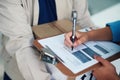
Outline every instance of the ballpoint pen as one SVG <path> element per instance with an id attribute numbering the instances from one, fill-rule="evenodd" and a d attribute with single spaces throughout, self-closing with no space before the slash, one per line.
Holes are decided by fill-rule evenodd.
<path id="1" fill-rule="evenodd" d="M 76 38 L 75 31 L 76 31 L 76 27 L 77 17 L 77 11 L 73 10 L 72 13 L 72 20 L 73 24 L 72 29 L 72 35 L 70 39 L 71 39 L 72 43 L 74 43 Z M 72 45 L 72 51 L 74 47 Z"/>

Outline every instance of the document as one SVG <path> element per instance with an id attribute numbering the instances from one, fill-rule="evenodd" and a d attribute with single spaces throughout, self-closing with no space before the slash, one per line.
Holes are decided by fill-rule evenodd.
<path id="1" fill-rule="evenodd" d="M 94 55 L 98 55 L 106 59 L 107 58 L 119 52 L 120 52 L 120 46 L 112 42 L 106 41 L 89 41 L 76 47 L 72 50 L 66 46 L 64 44 L 64 34 L 56 36 L 43 39 L 37 41 L 44 47 L 48 47 L 53 51 L 56 56 L 57 54 L 57 58 L 58 56 L 61 63 L 62 63 L 70 70 L 75 74 L 97 63 L 99 62 L 97 61 L 93 58 Z"/>

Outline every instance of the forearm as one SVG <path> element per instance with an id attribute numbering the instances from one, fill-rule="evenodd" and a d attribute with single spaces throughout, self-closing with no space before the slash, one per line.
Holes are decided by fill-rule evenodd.
<path id="1" fill-rule="evenodd" d="M 88 40 L 112 40 L 112 33 L 109 27 L 105 27 L 105 28 L 94 30 L 87 32 L 88 38 Z"/>
<path id="2" fill-rule="evenodd" d="M 14 56 L 13 52 L 14 54 L 18 49 L 23 48 L 27 46 L 31 46 L 32 45 L 31 40 L 33 39 L 33 35 L 32 32 L 31 27 L 28 23 L 27 21 L 27 17 L 24 11 L 24 10 L 19 2 L 12 2 L 12 1 L 10 2 L 6 0 L 4 0 L 0 2 L 0 6 L 3 6 L 1 7 L 0 8 L 1 12 L 0 13 L 0 20 L 1 24 L 0 28 L 0 32 L 4 35 L 5 39 L 3 42 L 4 43 L 6 43 L 4 45 L 7 51 L 8 52 L 12 55 L 10 56 Z M 22 46 L 20 45 L 24 45 L 24 47 Z M 11 47 L 14 46 L 16 47 Z"/>

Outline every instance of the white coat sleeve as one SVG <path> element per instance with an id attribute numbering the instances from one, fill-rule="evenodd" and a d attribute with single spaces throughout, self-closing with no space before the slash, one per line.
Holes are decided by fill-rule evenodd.
<path id="1" fill-rule="evenodd" d="M 50 79 L 50 75 L 47 71 L 45 67 L 44 63 L 40 62 L 35 54 L 35 52 L 33 48 L 30 46 L 32 46 L 33 36 L 30 24 L 29 24 L 27 19 L 28 19 L 25 12 L 23 7 L 21 5 L 20 0 L 1 0 L 0 3 L 0 31 L 4 36 L 5 38 L 3 42 L 4 43 L 3 47 L 4 46 L 3 52 L 13 58 L 9 59 L 7 60 L 11 60 L 7 62 L 11 62 L 12 61 L 11 59 L 15 59 L 17 63 L 16 62 L 17 66 L 10 67 L 13 69 L 12 71 L 11 69 L 11 74 L 14 73 L 14 70 L 13 68 L 18 66 L 19 71 L 22 75 L 24 79 L 25 80 L 48 80 Z M 13 77 L 13 80 L 19 80 L 17 79 L 16 79 L 11 75 L 10 77 L 12 78 Z M 9 65 L 13 65 L 15 64 L 11 64 Z M 16 73 L 17 74 L 12 74 L 14 75 L 18 74 Z M 21 78 L 20 80 L 22 80 Z"/>
<path id="2" fill-rule="evenodd" d="M 73 0 L 75 1 L 74 4 L 76 10 L 78 14 L 78 21 L 77 21 L 79 25 L 83 28 L 88 27 L 94 27 L 95 26 L 92 21 L 90 17 L 90 15 L 88 9 L 88 5 L 87 0 Z"/>

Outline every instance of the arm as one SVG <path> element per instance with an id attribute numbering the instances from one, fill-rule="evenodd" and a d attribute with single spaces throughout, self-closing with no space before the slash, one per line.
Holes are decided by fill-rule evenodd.
<path id="1" fill-rule="evenodd" d="M 64 41 L 65 45 L 69 46 L 70 48 L 72 45 L 75 47 L 89 40 L 89 41 L 92 40 L 112 40 L 112 35 L 111 31 L 109 27 L 105 27 L 105 28 L 94 30 L 86 32 L 81 32 L 77 31 L 76 34 L 77 39 L 74 43 L 73 45 L 71 41 L 70 38 L 72 34 L 72 32 L 70 32 L 66 34 L 65 35 L 65 40 Z"/>
<path id="2" fill-rule="evenodd" d="M 3 45 L 5 46 L 5 50 L 7 50 L 8 54 L 12 57 L 14 58 L 16 54 L 16 52 L 20 49 L 30 46 L 32 46 L 32 45 L 31 41 L 33 40 L 33 36 L 30 24 L 29 24 L 27 19 L 28 19 L 25 12 L 24 8 L 21 6 L 21 2 L 19 0 L 13 1 L 5 0 L 1 0 L 3 1 L 0 1 L 0 26 L 1 24 L 0 28 L 0 32 L 4 35 Z"/>
<path id="3" fill-rule="evenodd" d="M 105 25 L 108 26 L 108 27 L 101 29 L 90 32 L 88 32 L 88 33 L 90 37 L 89 39 L 92 40 L 112 40 L 114 42 L 120 42 L 120 36 L 119 38 L 120 34 L 120 20 L 114 22 L 108 23 Z M 99 36 L 99 37 L 98 38 L 98 36 Z"/>
<path id="4" fill-rule="evenodd" d="M 77 39 L 73 45 L 72 43 L 70 39 L 70 38 L 72 34 L 70 31 L 69 33 L 65 34 L 65 42 L 64 40 L 65 45 L 70 46 L 68 47 L 73 46 L 71 45 L 75 46 L 79 46 L 78 45 L 85 42 L 89 40 L 111 40 L 115 42 L 120 42 L 120 36 L 119 38 L 120 34 L 120 29 L 119 24 L 120 26 L 120 21 L 117 21 L 110 23 L 105 26 L 109 26 L 101 29 L 99 29 L 86 32 L 81 32 L 77 31 L 76 34 Z"/>
<path id="5" fill-rule="evenodd" d="M 28 21 L 29 18 L 28 17 L 24 9 L 21 5 L 21 4 L 20 0 L 1 0 L 0 3 L 0 33 L 1 31 L 4 36 L 4 40 L 3 41 L 4 45 L 3 54 L 6 59 L 5 58 L 7 65 L 6 67 L 5 65 L 5 70 L 7 66 L 7 69 L 6 72 L 11 74 L 7 74 L 14 80 L 20 79 L 21 80 L 23 79 L 28 80 L 38 80 L 40 79 L 45 80 L 50 79 L 50 75 L 47 71 L 44 64 L 41 62 L 39 60 L 36 55 L 34 49 L 30 46 L 32 46 L 33 36 L 30 24 Z"/>
<path id="6" fill-rule="evenodd" d="M 94 30 L 87 32 L 86 34 L 88 37 L 89 42 L 91 40 L 112 40 L 112 33 L 109 27 L 105 27 L 105 28 Z"/>

